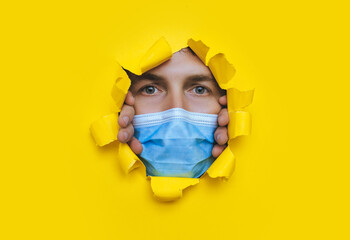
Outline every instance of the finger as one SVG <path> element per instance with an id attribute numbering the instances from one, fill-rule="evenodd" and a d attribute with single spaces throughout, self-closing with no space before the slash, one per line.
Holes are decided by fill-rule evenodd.
<path id="1" fill-rule="evenodd" d="M 118 125 L 119 123 L 120 127 L 125 128 L 130 124 L 135 114 L 135 111 L 133 107 L 132 106 L 124 105 L 123 106 L 118 119 Z"/>
<path id="2" fill-rule="evenodd" d="M 140 141 L 134 137 L 133 137 L 129 143 L 128 143 L 132 151 L 136 154 L 141 154 L 141 153 L 143 149 L 143 147 Z"/>
<path id="3" fill-rule="evenodd" d="M 221 109 L 218 115 L 218 122 L 219 126 L 224 126 L 228 125 L 229 121 L 229 117 L 228 112 L 226 108 L 222 108 L 224 109 Z"/>
<path id="4" fill-rule="evenodd" d="M 226 127 L 218 127 L 214 133 L 214 136 L 216 141 L 219 145 L 223 145 L 227 143 L 228 139 L 228 131 Z"/>
<path id="5" fill-rule="evenodd" d="M 131 106 L 134 105 L 135 100 L 131 92 L 129 90 L 126 96 L 125 101 L 126 104 Z"/>
<path id="6" fill-rule="evenodd" d="M 118 133 L 117 135 L 117 139 L 121 142 L 124 143 L 129 142 L 132 138 L 134 134 L 134 129 L 133 125 L 129 124 L 131 125 L 129 125 L 125 128 L 121 128 Z"/>
<path id="7" fill-rule="evenodd" d="M 227 104 L 227 95 L 223 95 L 225 96 L 221 96 L 219 99 L 219 103 L 224 106 L 228 105 Z"/>
<path id="8" fill-rule="evenodd" d="M 215 158 L 219 157 L 219 155 L 223 152 L 226 147 L 226 145 L 214 145 L 213 149 L 212 150 L 212 156 Z"/>

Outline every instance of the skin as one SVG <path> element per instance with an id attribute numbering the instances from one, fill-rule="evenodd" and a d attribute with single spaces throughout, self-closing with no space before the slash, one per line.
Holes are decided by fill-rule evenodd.
<path id="1" fill-rule="evenodd" d="M 134 129 L 132 125 L 132 120 L 135 114 L 142 114 L 159 112 L 174 108 L 182 108 L 188 111 L 195 112 L 213 114 L 218 114 L 218 127 L 215 132 L 214 136 L 216 143 L 213 148 L 212 153 L 213 157 L 218 157 L 225 148 L 228 140 L 227 126 L 229 119 L 227 109 L 227 97 L 222 92 L 208 67 L 204 65 L 200 59 L 192 53 L 187 47 L 178 52 L 174 53 L 171 59 L 155 68 L 148 71 L 140 76 L 132 75 L 132 86 L 126 97 L 125 103 L 122 108 L 118 121 L 120 128 L 119 132 L 117 136 L 119 141 L 124 143 L 128 143 L 134 153 L 139 154 L 142 152 L 142 145 L 134 136 Z"/>

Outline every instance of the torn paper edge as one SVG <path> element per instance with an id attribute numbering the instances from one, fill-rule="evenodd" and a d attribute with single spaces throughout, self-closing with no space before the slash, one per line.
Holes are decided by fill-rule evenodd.
<path id="1" fill-rule="evenodd" d="M 230 140 L 239 136 L 249 135 L 251 130 L 251 118 L 250 113 L 243 110 L 252 102 L 254 90 L 245 91 L 241 91 L 233 87 L 233 83 L 232 79 L 236 71 L 232 64 L 228 61 L 223 53 L 218 53 L 209 59 L 207 59 L 207 55 L 210 48 L 204 44 L 201 40 L 196 41 L 191 38 L 187 43 L 192 50 L 211 71 L 221 88 L 227 90 L 228 108 L 230 122 L 228 126 L 229 138 Z M 117 140 L 117 135 L 119 130 L 118 119 L 118 115 L 124 102 L 127 93 L 130 87 L 131 81 L 122 67 L 118 63 L 115 76 L 116 81 L 112 89 L 112 96 L 115 101 L 117 108 L 117 113 L 110 114 L 103 117 L 92 124 L 91 129 L 92 135 L 98 146 L 103 146 Z M 164 201 L 171 201 L 181 198 L 183 189 L 199 183 L 199 178 L 150 177 L 151 181 L 151 188 L 157 199 Z M 158 66 L 171 58 L 173 54 L 172 49 L 163 36 L 145 53 L 139 64 L 139 72 L 143 73 Z M 235 158 L 230 147 L 232 141 L 229 141 L 228 146 L 220 155 L 209 168 L 205 174 L 212 178 L 223 178 L 228 179 L 234 170 Z M 122 143 L 118 143 L 118 157 L 121 167 L 126 174 L 143 164 L 134 152 L 133 153 L 128 144 Z"/>

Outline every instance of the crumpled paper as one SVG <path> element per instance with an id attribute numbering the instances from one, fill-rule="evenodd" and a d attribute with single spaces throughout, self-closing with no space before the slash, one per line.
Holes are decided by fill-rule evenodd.
<path id="1" fill-rule="evenodd" d="M 228 126 L 229 140 L 231 140 L 239 136 L 249 135 L 251 131 L 251 114 L 243 109 L 252 103 L 254 90 L 244 91 L 240 91 L 234 87 L 232 79 L 235 73 L 235 68 L 228 61 L 223 53 L 216 53 L 209 60 L 207 56 L 210 48 L 201 41 L 196 41 L 190 38 L 186 44 L 192 49 L 205 65 L 209 67 L 216 80 L 221 88 L 227 90 L 227 96 L 228 102 L 227 106 L 230 120 Z M 119 63 L 116 67 L 115 79 L 116 80 L 111 93 L 117 108 L 117 112 L 104 116 L 96 121 L 91 126 L 91 132 L 94 139 L 98 146 L 103 146 L 117 140 L 117 135 L 119 130 L 118 119 L 118 114 L 121 110 L 127 93 L 131 83 L 130 79 Z M 151 186 L 153 193 L 158 200 L 165 201 L 172 201 L 181 198 L 183 190 L 188 187 L 199 183 L 200 178 L 155 177 L 150 176 Z M 173 53 L 172 48 L 163 36 L 145 53 L 138 64 L 133 67 L 136 74 L 141 74 L 160 65 L 171 58 Z M 217 178 L 228 179 L 234 171 L 235 161 L 235 157 L 230 148 L 232 141 L 229 141 L 228 146 L 214 162 L 202 177 L 207 174 L 210 178 Z M 128 144 L 118 142 L 118 160 L 124 172 L 128 173 L 137 168 L 143 164 L 135 153 L 133 153 Z"/>

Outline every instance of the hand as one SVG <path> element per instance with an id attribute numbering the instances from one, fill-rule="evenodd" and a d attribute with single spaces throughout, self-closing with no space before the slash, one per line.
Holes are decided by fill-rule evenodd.
<path id="1" fill-rule="evenodd" d="M 227 146 L 228 136 L 228 131 L 227 126 L 229 122 L 229 117 L 227 109 L 228 108 L 222 108 L 218 115 L 218 127 L 214 133 L 214 137 L 217 144 L 215 144 L 212 150 L 212 155 L 215 159 L 216 158 L 222 153 Z M 224 107 L 227 105 L 227 97 L 226 95 L 219 98 L 219 103 Z"/>
<path id="2" fill-rule="evenodd" d="M 120 127 L 119 130 L 117 137 L 119 141 L 120 142 L 124 143 L 128 143 L 132 151 L 136 154 L 141 154 L 141 153 L 143 149 L 142 145 L 139 140 L 137 140 L 134 136 L 134 128 L 132 124 L 133 116 L 134 118 L 135 112 L 134 107 L 133 107 L 135 100 L 130 91 L 127 94 L 124 104 L 122 108 L 118 119 L 118 123 Z"/>

